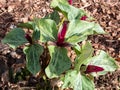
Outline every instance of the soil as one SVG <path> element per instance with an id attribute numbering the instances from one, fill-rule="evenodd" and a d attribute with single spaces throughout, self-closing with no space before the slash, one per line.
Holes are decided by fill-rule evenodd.
<path id="1" fill-rule="evenodd" d="M 73 6 L 81 8 L 87 11 L 90 15 L 94 17 L 96 21 L 97 22 L 101 25 L 108 34 L 104 35 L 97 35 L 91 36 L 87 39 L 91 40 L 92 44 L 95 49 L 95 54 L 96 52 L 97 54 L 98 50 L 103 50 L 105 51 L 114 58 L 115 58 L 117 64 L 119 65 L 120 59 L 120 0 L 73 0 Z M 17 24 L 21 22 L 26 22 L 31 20 L 35 17 L 40 17 L 40 18 L 51 12 L 52 10 L 49 6 L 51 0 L 0 0 L 0 40 L 2 40 L 8 31 L 9 32 L 12 28 L 16 27 Z M 22 51 L 22 47 L 18 47 L 16 50 L 12 49 L 7 45 L 0 43 L 0 78 L 1 76 L 0 85 L 0 89 L 11 90 L 22 90 L 20 89 L 29 90 L 35 90 L 35 86 L 40 87 L 38 84 L 39 84 L 44 87 L 44 82 L 42 82 L 43 80 L 37 78 L 29 74 L 29 72 L 27 73 L 30 75 L 24 78 L 28 78 L 20 81 L 16 83 L 13 80 L 13 75 L 12 77 L 10 73 L 11 69 L 13 71 L 12 73 L 20 72 L 25 65 L 25 56 Z M 108 73 L 107 75 L 95 78 L 95 84 L 96 90 L 119 90 L 120 88 L 120 69 L 118 69 L 118 70 L 112 73 Z M 46 89 L 41 89 L 44 90 Z"/>

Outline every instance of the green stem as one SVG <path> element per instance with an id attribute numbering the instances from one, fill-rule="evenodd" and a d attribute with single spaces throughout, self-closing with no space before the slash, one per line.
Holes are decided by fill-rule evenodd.
<path id="1" fill-rule="evenodd" d="M 76 62 L 75 68 L 79 73 L 81 66 L 85 61 L 82 57 L 83 56 L 79 56 L 77 60 L 79 62 Z"/>

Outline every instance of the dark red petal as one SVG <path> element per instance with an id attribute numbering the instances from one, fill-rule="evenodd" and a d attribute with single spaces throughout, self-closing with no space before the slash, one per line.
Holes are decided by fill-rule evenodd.
<path id="1" fill-rule="evenodd" d="M 88 65 L 86 70 L 85 73 L 90 73 L 95 72 L 99 72 L 105 70 L 103 68 L 98 66 L 92 65 Z"/>
<path id="2" fill-rule="evenodd" d="M 83 16 L 79 19 L 82 20 L 86 20 L 87 18 L 87 16 Z"/>
<path id="3" fill-rule="evenodd" d="M 56 45 L 60 47 L 66 47 L 73 46 L 71 44 L 66 42 L 60 43 L 57 42 Z"/>
<path id="4" fill-rule="evenodd" d="M 29 34 L 25 34 L 25 38 L 29 41 L 30 44 L 32 44 L 32 39 L 30 35 Z"/>
<path id="5" fill-rule="evenodd" d="M 68 0 L 68 1 L 71 6 L 73 1 L 72 0 Z"/>
<path id="6" fill-rule="evenodd" d="M 67 29 L 68 22 L 66 20 L 63 24 L 63 26 L 60 32 L 58 32 L 58 35 L 57 38 L 58 36 L 57 43 L 63 43 L 65 38 L 65 36 Z"/>

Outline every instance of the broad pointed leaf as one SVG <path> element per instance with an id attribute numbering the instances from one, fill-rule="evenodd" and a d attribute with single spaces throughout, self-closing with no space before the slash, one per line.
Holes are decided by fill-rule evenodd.
<path id="1" fill-rule="evenodd" d="M 29 21 L 31 22 L 21 23 L 16 26 L 23 28 L 25 28 L 29 29 L 34 30 L 33 26 L 34 24 L 34 22 L 33 22 Z"/>
<path id="2" fill-rule="evenodd" d="M 68 18 L 68 20 L 78 19 L 82 16 L 85 15 L 84 11 L 74 7 L 74 6 L 69 5 L 68 1 L 66 0 L 52 0 L 51 4 L 51 8 L 52 7 L 61 12 Z"/>
<path id="3" fill-rule="evenodd" d="M 40 38 L 40 31 L 37 26 L 37 24 L 36 26 L 34 20 L 33 22 L 31 21 L 26 23 L 21 23 L 17 25 L 18 27 L 25 28 L 32 30 L 33 30 L 33 32 L 32 39 L 35 40 L 39 40 Z"/>
<path id="4" fill-rule="evenodd" d="M 82 78 L 82 90 L 94 90 L 95 89 L 94 84 L 94 82 L 86 76 L 84 75 L 83 74 L 81 80 Z M 76 88 L 76 90 L 77 90 L 77 89 Z M 79 90 L 79 89 L 78 88 L 78 90 Z"/>
<path id="5" fill-rule="evenodd" d="M 36 20 L 36 24 L 41 31 L 41 33 L 42 37 L 41 37 L 44 42 L 49 41 L 55 41 L 57 38 L 57 34 L 58 30 L 57 29 L 56 24 L 53 20 L 47 19 L 38 19 L 40 20 Z"/>
<path id="6" fill-rule="evenodd" d="M 86 59 L 90 58 L 91 56 L 92 58 L 93 51 L 94 51 L 90 42 L 86 42 L 82 47 L 79 55 L 77 55 L 77 57 L 75 61 L 75 69 L 79 71 L 82 64 L 86 62 Z"/>
<path id="7" fill-rule="evenodd" d="M 53 46 L 49 46 L 49 48 L 48 46 L 51 58 L 50 62 L 48 66 L 45 71 L 48 77 L 51 78 L 57 77 L 70 68 L 71 64 L 71 62 L 67 55 L 67 50 L 65 48 Z"/>
<path id="8" fill-rule="evenodd" d="M 35 74 L 39 72 L 41 67 L 40 64 L 39 59 L 40 61 L 40 56 L 43 52 L 43 47 L 38 44 L 34 44 L 30 46 L 24 48 L 24 52 L 26 55 L 26 64 L 27 68 L 31 73 L 35 75 Z"/>
<path id="9" fill-rule="evenodd" d="M 80 20 L 72 20 L 69 24 L 69 25 L 66 35 L 66 41 L 69 42 L 72 37 L 80 36 L 84 35 L 85 32 L 90 32 L 91 34 L 91 32 L 90 28 L 91 30 L 94 26 L 94 23 Z"/>
<path id="10" fill-rule="evenodd" d="M 87 40 L 87 36 L 83 34 L 84 35 L 73 35 L 72 37 L 68 38 L 67 38 L 66 42 L 68 42 L 74 45 L 82 41 Z"/>
<path id="11" fill-rule="evenodd" d="M 51 13 L 44 17 L 47 19 L 51 19 L 55 21 L 57 25 L 58 23 L 59 25 L 60 20 L 60 16 L 58 12 L 55 10 L 53 10 L 55 11 Z"/>
<path id="12" fill-rule="evenodd" d="M 65 76 L 64 81 L 62 88 L 64 88 L 62 89 L 69 87 L 74 89 L 75 90 L 94 90 L 94 85 L 92 80 L 91 80 L 87 77 L 83 75 L 80 74 L 82 73 L 75 71 L 77 70 L 70 70 L 70 72 L 69 70 Z"/>
<path id="13" fill-rule="evenodd" d="M 111 72 L 116 70 L 118 67 L 116 63 L 115 64 L 115 60 L 106 53 L 103 51 L 101 51 L 100 54 L 94 57 L 87 59 L 88 63 L 87 61 L 86 64 L 91 65 L 93 65 L 101 67 L 105 70 L 101 72 L 96 73 L 98 74 L 95 73 L 93 74 L 94 76 L 99 75 L 103 75 L 107 73 L 107 72 Z"/>
<path id="14" fill-rule="evenodd" d="M 8 33 L 2 41 L 2 43 L 7 43 L 7 44 L 11 46 L 9 47 L 16 48 L 18 46 L 19 46 L 28 42 L 25 37 L 25 33 L 22 29 L 18 28 L 16 28 L 14 29 Z"/>
<path id="15" fill-rule="evenodd" d="M 63 81 L 64 82 L 62 86 L 63 89 L 69 87 L 69 88 L 74 88 L 74 85 L 76 84 L 75 82 L 76 82 L 77 79 L 78 79 L 78 81 L 80 81 L 81 83 L 78 84 L 81 86 L 81 89 L 80 90 L 82 90 L 82 82 L 81 82 L 81 78 L 79 77 L 77 78 L 78 72 L 76 70 L 70 70 L 65 74 L 64 81 Z M 79 78 L 79 79 L 78 78 Z"/>
<path id="16" fill-rule="evenodd" d="M 66 37 L 66 42 L 69 42 L 75 44 L 73 43 L 77 43 L 86 39 L 88 35 L 97 34 L 95 33 L 100 34 L 104 34 L 105 33 L 103 29 L 97 24 L 93 22 L 89 22 L 81 20 L 72 20 L 69 25 L 66 35 L 65 39 Z M 80 39 L 77 39 L 78 38 Z"/>
<path id="17" fill-rule="evenodd" d="M 97 34 L 106 34 L 106 33 L 100 25 L 96 23 L 93 28 L 92 30 Z"/>

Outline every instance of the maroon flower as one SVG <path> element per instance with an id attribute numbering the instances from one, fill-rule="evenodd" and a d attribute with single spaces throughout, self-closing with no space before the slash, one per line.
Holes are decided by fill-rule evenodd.
<path id="1" fill-rule="evenodd" d="M 63 27 L 62 28 L 58 33 L 56 45 L 59 46 L 65 46 L 70 45 L 68 43 L 64 42 L 66 33 L 67 32 L 68 22 L 69 21 L 64 21 L 63 23 Z"/>
<path id="2" fill-rule="evenodd" d="M 72 0 L 68 0 L 68 2 L 71 6 L 73 1 Z"/>
<path id="3" fill-rule="evenodd" d="M 87 18 L 87 16 L 83 16 L 79 19 L 82 20 L 86 20 Z"/>
<path id="4" fill-rule="evenodd" d="M 25 34 L 25 37 L 29 42 L 31 45 L 33 42 L 31 36 L 29 34 Z"/>
<path id="5" fill-rule="evenodd" d="M 90 73 L 95 72 L 99 72 L 105 70 L 103 68 L 98 66 L 92 65 L 88 65 L 86 70 L 85 73 Z"/>

